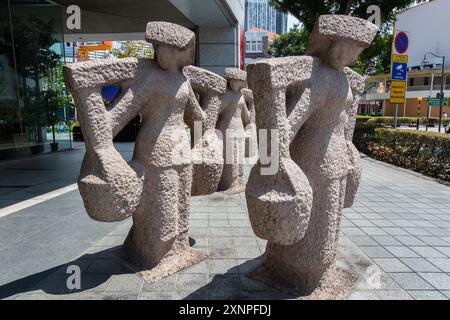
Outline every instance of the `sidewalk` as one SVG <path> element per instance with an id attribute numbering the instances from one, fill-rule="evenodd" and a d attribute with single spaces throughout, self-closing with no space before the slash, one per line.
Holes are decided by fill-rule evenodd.
<path id="1" fill-rule="evenodd" d="M 265 242 L 255 237 L 248 221 L 244 195 L 229 196 L 219 193 L 205 197 L 193 197 L 190 233 L 192 245 L 209 253 L 209 259 L 151 286 L 129 270 L 115 255 L 130 228 L 131 220 L 110 224 L 91 221 L 84 211 L 79 192 L 75 190 L 36 205 L 0 218 L 0 280 L 0 298 L 15 299 L 198 299 L 294 299 L 299 297 L 276 291 L 248 278 L 245 274 L 257 264 L 265 246 Z M 450 188 L 425 177 L 366 158 L 363 159 L 364 175 L 355 206 L 344 213 L 338 259 L 338 265 L 359 274 L 360 278 L 346 299 L 450 299 L 450 211 L 449 206 Z M 74 292 L 67 289 L 67 265 L 79 265 L 82 271 L 82 289 Z M 73 179 L 75 179 L 83 151 L 70 151 L 65 155 L 73 161 Z M 375 273 L 380 277 L 374 286 L 365 278 Z M 129 156 L 131 145 L 123 145 L 119 148 Z M 60 154 L 49 156 L 47 163 L 54 157 L 59 158 Z M 35 185 L 43 187 L 45 182 Z M 66 183 L 74 182 L 68 178 Z"/>

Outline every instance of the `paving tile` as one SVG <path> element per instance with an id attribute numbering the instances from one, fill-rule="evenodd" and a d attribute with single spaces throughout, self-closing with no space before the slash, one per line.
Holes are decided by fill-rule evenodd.
<path id="1" fill-rule="evenodd" d="M 116 259 L 97 259 L 92 262 L 89 266 L 86 272 L 86 273 L 91 274 L 116 274 L 121 273 L 124 269 L 124 267 L 121 262 Z"/>
<path id="2" fill-rule="evenodd" d="M 198 290 L 207 285 L 208 281 L 208 275 L 206 274 L 191 274 L 179 273 L 181 274 L 177 274 L 176 285 L 176 290 L 193 291 L 194 291 Z"/>
<path id="3" fill-rule="evenodd" d="M 449 245 L 448 243 L 439 237 L 433 236 L 418 236 L 418 238 L 427 244 L 431 246 L 445 246 Z"/>
<path id="4" fill-rule="evenodd" d="M 419 273 L 419 275 L 427 281 L 434 287 L 439 290 L 450 290 L 450 276 L 444 273 Z"/>
<path id="5" fill-rule="evenodd" d="M 376 294 L 374 290 L 358 290 L 350 293 L 346 298 L 348 300 L 379 300 L 379 296 Z"/>
<path id="6" fill-rule="evenodd" d="M 395 225 L 390 221 L 386 219 L 381 219 L 383 220 L 371 220 L 372 223 L 377 226 L 380 227 L 386 228 L 387 227 L 395 227 Z M 386 230 L 383 231 L 387 232 Z"/>
<path id="7" fill-rule="evenodd" d="M 420 255 L 421 256 L 425 258 L 441 258 L 445 257 L 445 255 L 434 248 L 429 246 L 411 246 L 410 248 Z"/>
<path id="8" fill-rule="evenodd" d="M 144 281 L 141 291 L 141 293 L 144 292 L 154 292 L 152 293 L 158 292 L 173 293 L 171 292 L 175 291 L 176 285 L 176 276 L 178 275 L 173 275 L 171 276 L 163 279 L 154 284 L 150 284 Z"/>
<path id="9" fill-rule="evenodd" d="M 101 299 L 104 300 L 137 300 L 138 294 L 139 292 L 135 291 L 137 292 L 104 292 Z"/>
<path id="10" fill-rule="evenodd" d="M 233 273 L 238 273 L 239 271 L 237 265 L 238 267 L 237 259 L 209 259 L 209 273 L 228 273 L 226 272 Z"/>
<path id="11" fill-rule="evenodd" d="M 366 246 L 377 246 L 378 244 L 377 242 L 373 240 L 370 236 L 360 236 L 348 235 L 348 238 L 357 245 Z"/>
<path id="12" fill-rule="evenodd" d="M 402 290 L 376 290 L 375 292 L 379 299 L 382 300 L 411 300 L 413 299 L 411 295 L 409 295 L 406 291 Z"/>
<path id="13" fill-rule="evenodd" d="M 423 229 L 418 227 L 416 228 L 412 228 L 404 227 L 406 228 L 402 228 L 411 235 L 418 236 L 430 236 L 433 235 L 429 232 Z"/>
<path id="14" fill-rule="evenodd" d="M 355 219 L 350 221 L 356 226 L 361 227 L 375 227 L 375 225 L 370 221 L 366 219 L 357 220 Z"/>
<path id="15" fill-rule="evenodd" d="M 362 230 L 368 235 L 372 236 L 376 236 L 387 235 L 387 234 L 382 228 L 376 227 L 361 227 L 361 231 Z"/>
<path id="16" fill-rule="evenodd" d="M 203 273 L 207 274 L 209 269 L 209 267 L 208 260 L 203 260 L 203 261 L 183 270 L 179 271 L 179 273 L 192 273 L 190 274 L 199 273 Z"/>
<path id="17" fill-rule="evenodd" d="M 372 236 L 372 237 L 375 241 L 381 245 L 386 246 L 398 246 L 402 244 L 396 239 L 392 236 L 388 236 L 390 235 L 386 236 Z"/>
<path id="18" fill-rule="evenodd" d="M 344 234 L 349 235 L 359 235 L 361 236 L 366 234 L 359 228 L 357 227 L 344 227 L 341 229 Z"/>
<path id="19" fill-rule="evenodd" d="M 120 274 L 118 275 L 113 275 L 110 279 L 108 285 L 106 289 L 106 293 L 115 292 L 136 292 L 136 293 L 140 292 L 143 284 L 144 280 L 135 274 Z"/>
<path id="20" fill-rule="evenodd" d="M 430 262 L 423 258 L 400 258 L 401 261 L 405 264 L 411 269 L 416 272 L 439 272 L 440 270 Z"/>
<path id="21" fill-rule="evenodd" d="M 220 219 L 222 220 L 208 220 L 210 228 L 211 227 L 230 227 L 230 224 L 228 219 L 224 220 Z"/>
<path id="22" fill-rule="evenodd" d="M 449 237 L 450 235 L 450 231 L 448 231 L 444 229 L 440 228 L 423 228 L 426 230 L 436 236 L 441 237 Z"/>
<path id="23" fill-rule="evenodd" d="M 395 238 L 403 244 L 409 246 L 414 246 L 427 245 L 422 241 L 417 238 L 418 237 L 412 236 L 395 236 Z"/>
<path id="24" fill-rule="evenodd" d="M 395 225 L 399 227 L 415 227 L 415 225 L 409 221 L 407 220 L 391 220 L 391 222 Z"/>
<path id="25" fill-rule="evenodd" d="M 209 247 L 208 254 L 210 258 L 218 259 L 225 258 L 236 258 L 236 249 L 238 248 L 233 249 L 233 248 Z M 256 248 L 258 247 L 253 247 Z"/>
<path id="26" fill-rule="evenodd" d="M 386 246 L 386 249 L 396 257 L 399 258 L 418 257 L 420 256 L 417 253 L 405 246 Z"/>
<path id="27" fill-rule="evenodd" d="M 137 300 L 172 300 L 174 297 L 174 293 L 172 292 L 142 292 L 138 295 Z"/>
<path id="28" fill-rule="evenodd" d="M 390 235 L 395 236 L 404 236 L 411 235 L 408 232 L 401 228 L 397 227 L 392 227 L 394 228 L 388 227 L 387 228 L 383 228 L 384 231 Z"/>
<path id="29" fill-rule="evenodd" d="M 406 272 L 411 271 L 407 266 L 398 259 L 396 258 L 374 258 L 373 261 L 382 269 L 386 272 Z"/>
<path id="30" fill-rule="evenodd" d="M 236 258 L 242 259 L 243 258 L 249 258 L 251 259 L 259 257 L 262 253 L 259 247 L 234 247 Z"/>
<path id="31" fill-rule="evenodd" d="M 433 290 L 433 288 L 430 284 L 417 274 L 412 272 L 408 272 L 406 273 L 389 273 L 389 276 L 400 285 L 403 289 L 408 290 Z"/>
<path id="32" fill-rule="evenodd" d="M 428 262 L 429 261 L 440 269 L 445 272 L 450 273 L 450 258 L 428 258 Z"/>
<path id="33" fill-rule="evenodd" d="M 447 256 L 448 257 L 450 257 L 450 247 L 443 247 L 435 246 L 437 247 L 433 247 L 436 249 Z"/>
<path id="34" fill-rule="evenodd" d="M 383 247 L 381 246 L 359 246 L 359 250 L 360 248 L 368 257 L 373 258 L 378 258 L 393 257 L 393 255 Z"/>
<path id="35" fill-rule="evenodd" d="M 409 294 L 416 300 L 448 300 L 448 298 L 444 295 L 438 291 L 408 291 Z"/>

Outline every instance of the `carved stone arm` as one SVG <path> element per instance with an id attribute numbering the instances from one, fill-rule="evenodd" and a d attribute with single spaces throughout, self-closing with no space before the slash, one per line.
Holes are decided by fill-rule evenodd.
<path id="1" fill-rule="evenodd" d="M 96 61 L 66 65 L 64 69 L 64 76 L 67 84 L 74 98 L 80 118 L 80 123 L 86 144 L 86 152 L 83 162 L 78 182 L 79 190 L 88 213 L 93 219 L 100 221 L 118 221 L 129 217 L 135 210 L 139 203 L 140 195 L 142 191 L 142 175 L 138 173 L 139 169 L 136 163 L 131 167 L 114 147 L 113 143 L 114 131 L 111 114 L 105 107 L 101 94 L 101 88 L 106 85 L 128 81 L 134 77 L 137 67 L 137 59 L 110 60 Z M 124 97 L 119 98 L 116 106 L 120 105 L 120 110 L 125 114 L 129 102 L 129 91 L 125 91 Z M 103 201 L 97 201 L 101 194 Z"/>

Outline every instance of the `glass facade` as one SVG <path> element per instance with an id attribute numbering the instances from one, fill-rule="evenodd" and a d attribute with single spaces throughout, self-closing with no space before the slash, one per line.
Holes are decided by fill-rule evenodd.
<path id="1" fill-rule="evenodd" d="M 287 32 L 287 21 L 288 15 L 277 10 L 270 5 L 267 0 L 246 0 L 246 6 L 245 31 L 254 28 L 259 28 L 268 31 L 280 34 Z"/>
<path id="2" fill-rule="evenodd" d="M 0 159 L 47 152 L 56 147 L 60 150 L 71 148 L 71 137 L 68 129 L 73 113 L 73 108 L 65 88 L 62 77 L 61 68 L 64 63 L 63 22 L 63 13 L 62 8 L 45 1 L 33 0 L 2 0 L 0 6 Z"/>

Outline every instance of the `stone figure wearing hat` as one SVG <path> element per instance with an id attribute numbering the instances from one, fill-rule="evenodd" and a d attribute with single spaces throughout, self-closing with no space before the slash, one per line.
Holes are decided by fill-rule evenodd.
<path id="1" fill-rule="evenodd" d="M 362 51 L 370 45 L 378 30 L 376 26 L 362 19 L 338 15 L 325 15 L 319 17 L 310 39 L 306 56 L 271 59 L 250 64 L 248 68 L 248 83 L 254 94 L 258 129 L 275 129 L 279 131 L 280 150 L 270 150 L 279 154 L 279 171 L 274 175 L 262 175 L 264 167 L 259 161 L 252 170 L 247 184 L 246 195 L 251 224 L 256 235 L 269 241 L 262 262 L 253 275 L 271 283 L 294 287 L 308 293 L 319 287 L 342 289 L 345 283 L 350 286 L 350 277 L 337 270 L 336 257 L 342 209 L 352 205 L 360 179 L 361 169 L 359 155 L 351 142 L 355 121 L 357 102 L 364 86 L 364 79 L 346 67 L 355 63 Z"/>
<path id="2" fill-rule="evenodd" d="M 189 247 L 188 230 L 192 176 L 191 143 L 185 129 L 185 118 L 203 122 L 205 116 L 182 69 L 194 62 L 195 44 L 195 34 L 186 28 L 167 22 L 151 22 L 147 25 L 146 40 L 154 45 L 155 61 L 147 59 L 125 59 L 93 61 L 68 65 L 64 69 L 66 82 L 74 97 L 80 117 L 80 122 L 86 142 L 86 153 L 78 183 L 87 212 L 94 219 L 101 221 L 117 221 L 132 216 L 133 224 L 124 244 L 125 257 L 142 270 L 141 275 L 148 281 L 153 282 L 200 261 L 207 256 Z M 113 137 L 132 119 L 140 114 L 142 118 L 142 125 L 136 140 L 132 161 L 126 162 L 113 146 Z M 120 84 L 121 92 L 107 109 L 103 104 L 100 93 L 102 86 Z"/>

